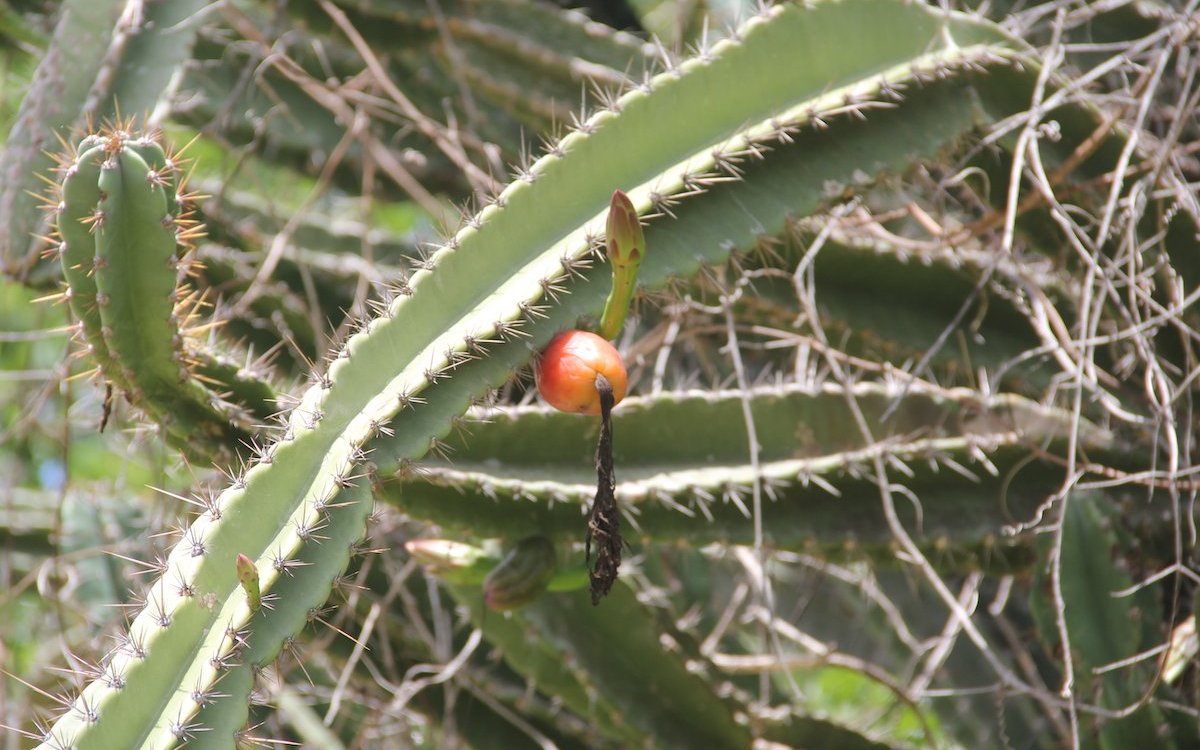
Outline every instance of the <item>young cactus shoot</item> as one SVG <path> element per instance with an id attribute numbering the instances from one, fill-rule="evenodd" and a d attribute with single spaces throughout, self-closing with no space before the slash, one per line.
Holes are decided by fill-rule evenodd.
<path id="1" fill-rule="evenodd" d="M 637 283 L 637 273 L 645 253 L 645 239 L 637 212 L 627 195 L 619 189 L 613 192 L 606 227 L 606 241 L 607 255 L 612 267 L 613 285 L 602 315 L 599 333 L 603 338 L 611 340 L 616 338 L 623 326 Z"/>

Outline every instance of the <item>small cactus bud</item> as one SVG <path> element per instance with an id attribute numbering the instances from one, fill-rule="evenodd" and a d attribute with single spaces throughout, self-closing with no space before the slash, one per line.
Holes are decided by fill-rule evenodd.
<path id="1" fill-rule="evenodd" d="M 533 536 L 521 540 L 486 577 L 483 584 L 484 600 L 488 607 L 500 611 L 516 609 L 530 603 L 543 593 L 555 575 L 557 564 L 557 556 L 552 542 L 543 536 Z"/>
<path id="2" fill-rule="evenodd" d="M 247 596 L 248 605 L 252 611 L 257 611 L 261 605 L 261 597 L 258 571 L 253 561 L 246 554 L 238 553 L 236 557 L 236 570 L 238 579 Z"/>
<path id="3" fill-rule="evenodd" d="M 607 254 L 612 267 L 613 285 L 602 315 L 599 332 L 604 339 L 615 339 L 623 326 L 636 286 L 638 269 L 645 255 L 646 247 L 644 235 L 637 212 L 630 200 L 624 192 L 616 190 L 612 196 L 606 228 L 606 240 Z"/>

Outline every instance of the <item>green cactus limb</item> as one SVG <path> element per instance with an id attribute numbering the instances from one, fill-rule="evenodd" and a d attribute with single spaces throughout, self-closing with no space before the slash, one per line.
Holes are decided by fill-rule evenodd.
<path id="1" fill-rule="evenodd" d="M 529 71 L 574 81 L 578 98 L 578 84 L 592 82 L 613 85 L 621 82 L 620 76 L 626 73 L 637 76 L 651 67 L 656 53 L 651 45 L 633 36 L 590 21 L 582 13 L 560 10 L 551 6 L 502 0 L 498 2 L 452 2 L 438 6 L 446 34 L 464 53 L 471 48 L 484 47 Z M 351 11 L 362 21 L 356 25 L 365 32 L 370 31 L 382 42 L 392 44 L 397 35 L 415 35 L 427 39 L 430 32 L 437 32 L 439 20 L 428 4 L 401 0 L 348 0 L 337 3 Z"/>
<path id="2" fill-rule="evenodd" d="M 257 351 L 279 351 L 280 360 L 294 362 L 294 349 L 313 362 L 319 355 L 321 336 L 315 327 L 309 304 L 283 281 L 270 280 L 260 286 L 258 295 L 251 304 L 234 315 L 218 309 L 226 334 Z M 199 266 L 196 270 L 196 282 L 208 299 L 223 300 L 234 296 L 248 288 L 257 271 L 259 254 L 244 252 L 205 242 L 197 251 Z M 332 298 L 345 297 L 343 288 Z M 343 321 L 334 319 L 332 323 L 339 324 Z"/>
<path id="3" fill-rule="evenodd" d="M 663 648 L 663 636 L 670 634 L 660 627 L 656 614 L 638 600 L 632 589 L 617 585 L 601 607 L 593 607 L 587 593 L 580 591 L 546 596 L 524 611 L 524 618 L 542 638 L 573 658 L 575 668 L 584 674 L 597 691 L 607 696 L 620 709 L 622 720 L 655 738 L 655 744 L 662 748 L 747 747 L 750 731 L 736 720 L 735 712 L 741 708 L 736 702 L 718 697 L 710 680 L 690 669 L 682 652 Z"/>
<path id="4" fill-rule="evenodd" d="M 600 607 L 593 607 L 585 591 L 542 596 L 537 602 L 503 619 L 483 612 L 477 593 L 451 586 L 454 596 L 471 611 L 473 620 L 504 655 L 506 662 L 541 690 L 594 721 L 600 729 L 614 739 L 648 737 L 656 748 L 749 747 L 752 729 L 734 715 L 745 710 L 734 699 L 718 697 L 709 679 L 696 671 L 697 656 L 626 586 L 616 585 Z M 751 720 L 774 741 L 801 740 L 816 746 L 883 749 L 891 746 L 876 743 L 849 729 L 811 717 L 796 716 L 784 726 Z M 664 638 L 674 646 L 663 649 Z"/>
<path id="5" fill-rule="evenodd" d="M 898 448 L 928 441 L 930 445 L 959 440 L 965 446 L 973 442 L 981 446 L 1038 445 L 1065 440 L 1072 423 L 1072 413 L 1011 394 L 983 397 L 966 388 L 942 388 L 918 379 L 894 383 L 864 382 L 848 387 L 830 383 L 819 386 L 786 385 L 757 387 L 748 393 L 764 461 L 770 463 L 817 459 L 879 448 L 880 442 Z M 613 455 L 627 481 L 649 480 L 668 472 L 702 471 L 705 466 L 739 466 L 745 462 L 746 427 L 741 415 L 741 393 L 734 391 L 689 391 L 626 399 L 613 413 L 614 429 L 621 436 Z M 463 433 L 447 436 L 445 446 L 453 458 L 445 463 L 425 463 L 422 470 L 459 469 L 493 460 L 514 467 L 513 471 L 541 469 L 551 479 L 557 470 L 567 482 L 588 475 L 596 424 L 540 406 L 474 412 L 460 424 Z M 1084 421 L 1080 430 L 1081 445 L 1092 451 L 1114 450 L 1114 437 L 1105 430 Z M 873 429 L 876 444 L 868 444 L 853 423 L 847 399 L 853 398 Z M 688 441 L 671 441 L 671 435 L 688 434 Z"/>
<path id="6" fill-rule="evenodd" d="M 274 241 L 275 236 L 288 229 L 290 239 L 281 252 L 279 270 L 284 271 L 288 262 L 341 279 L 356 278 L 363 274 L 371 278 L 389 278 L 401 267 L 419 256 L 420 232 L 397 233 L 367 222 L 354 221 L 336 211 L 312 207 L 302 212 L 284 202 L 267 200 L 230 184 L 212 179 L 193 179 L 188 182 L 202 194 L 215 196 L 199 204 L 199 216 L 205 224 L 209 240 L 246 252 L 261 252 Z M 362 257 L 364 246 L 370 246 L 373 256 L 373 266 L 366 267 L 367 261 Z"/>
<path id="7" fill-rule="evenodd" d="M 171 112 L 172 120 L 209 132 L 238 145 L 257 144 L 256 152 L 265 160 L 311 173 L 318 165 L 313 156 L 333 153 L 346 136 L 346 128 L 297 84 L 273 68 L 262 69 L 256 77 L 257 85 L 246 87 L 239 83 L 248 68 L 256 68 L 259 60 L 240 45 L 225 45 L 203 40 L 197 49 L 198 62 L 187 69 Z M 470 191 L 461 172 L 431 145 L 401 127 L 377 122 L 372 135 L 404 154 L 409 147 L 422 153 L 418 159 L 402 159 L 402 166 L 430 190 L 466 198 Z M 417 54 L 409 61 L 407 50 L 400 50 L 392 64 L 393 75 L 403 86 L 416 106 L 427 112 L 440 112 L 444 101 L 458 96 L 452 80 Z M 485 101 L 479 103 L 479 137 L 498 144 L 508 158 L 515 159 L 521 148 L 521 126 L 501 109 Z M 364 158 L 361 147 L 351 146 L 333 176 L 334 184 L 348 191 L 361 192 L 364 178 Z M 308 43 L 288 51 L 316 81 L 325 81 L 324 57 L 314 57 Z M 380 180 L 375 187 L 376 194 L 403 200 L 411 198 L 389 181 Z M 340 39 L 325 47 L 337 63 L 338 51 L 351 56 Z M 337 72 L 348 79 L 361 72 L 361 62 L 354 62 L 355 67 L 337 68 Z M 237 92 L 235 103 L 224 105 L 231 91 Z M 257 124 L 265 121 L 273 123 L 264 133 Z"/>
<path id="8" fill-rule="evenodd" d="M 1144 652 L 1146 648 L 1162 641 L 1157 628 L 1159 606 L 1152 588 L 1142 587 L 1128 596 L 1116 597 L 1113 593 L 1130 589 L 1134 583 L 1121 557 L 1124 551 L 1113 507 L 1102 494 L 1074 493 L 1065 500 L 1060 557 L 1062 612 L 1058 613 L 1051 594 L 1052 578 L 1048 571 L 1040 569 L 1031 605 L 1043 644 L 1061 644 L 1059 621 L 1060 613 L 1070 641 L 1070 653 L 1059 657 L 1072 660 L 1074 677 L 1073 694 L 1075 700 L 1089 702 L 1096 700 L 1104 708 L 1120 711 L 1142 700 L 1144 691 L 1155 679 L 1155 662 L 1140 661 L 1117 670 L 1096 675 L 1095 671 Z M 1150 702 L 1125 718 L 1098 719 L 1096 737 L 1101 748 L 1109 749 L 1141 747 L 1174 748 L 1177 744 L 1158 730 L 1165 725 L 1162 710 Z M 1043 555 L 1048 552 L 1051 541 L 1047 538 L 1042 546 Z"/>
<path id="9" fill-rule="evenodd" d="M 925 254 L 896 247 L 884 241 L 842 236 L 834 230 L 813 265 L 814 283 L 819 292 L 818 303 L 831 338 L 844 339 L 847 352 L 888 361 L 919 360 L 930 346 L 942 336 L 948 323 L 973 293 L 978 279 L 986 275 L 989 262 L 993 267 L 992 276 L 1007 283 L 1034 275 L 1042 289 L 1054 289 L 1058 279 L 1026 267 L 1009 275 L 1003 263 L 963 248 L 936 254 Z M 932 364 L 948 375 L 972 376 L 979 367 L 992 374 L 1040 344 L 1024 317 L 1001 290 L 984 289 L 959 329 L 961 335 L 934 355 Z M 1033 362 L 1015 372 L 1007 372 L 1002 381 L 1044 384 L 1053 374 Z"/>
<path id="10" fill-rule="evenodd" d="M 453 721 L 455 731 L 476 750 L 545 747 L 512 721 L 513 713 L 561 748 L 615 748 L 624 746 L 606 740 L 589 719 L 576 714 L 560 702 L 538 691 L 521 675 L 496 666 L 496 662 L 488 658 L 482 664 L 473 659 L 456 672 L 452 705 L 445 690 L 427 689 L 414 696 L 409 706 L 439 724 Z M 409 595 L 389 599 L 388 628 L 376 632 L 376 637 L 388 639 L 395 661 L 391 666 L 392 674 L 403 675 L 409 667 L 440 661 L 429 639 L 420 634 L 413 622 L 412 611 L 402 601 L 429 602 L 434 579 L 412 575 L 404 581 Z M 445 564 L 449 558 L 460 563 L 470 558 L 486 558 L 486 563 L 462 580 L 441 566 L 439 574 L 447 583 L 462 584 L 462 596 L 481 601 L 479 586 L 490 568 L 501 559 L 499 545 L 485 545 L 486 550 L 443 540 L 410 540 L 404 545 L 417 559 L 429 564 Z M 405 561 L 394 555 L 388 561 L 366 568 L 366 588 L 376 592 L 395 590 L 395 576 Z M 341 657 L 348 657 L 356 643 L 339 637 L 329 647 Z M 359 597 L 360 614 L 365 615 L 373 604 L 369 595 Z M 585 588 L 588 582 L 584 570 L 570 590 Z M 350 725 L 358 725 L 354 716 L 345 716 L 352 708 L 344 705 L 341 715 Z M 454 649 L 462 649 L 467 637 L 465 632 L 455 640 Z M 488 621 L 505 616 L 490 611 L 484 618 Z M 360 672 L 370 679 L 371 670 L 361 668 Z M 391 538 L 372 542 L 387 545 Z"/>
<path id="11" fill-rule="evenodd" d="M 191 377 L 202 383 L 222 400 L 239 407 L 260 423 L 267 423 L 281 411 L 280 394 L 272 382 L 270 374 L 260 365 L 236 360 L 229 356 L 207 349 L 197 349 L 187 354 L 189 361 L 188 367 Z"/>
<path id="12" fill-rule="evenodd" d="M 1005 538 L 1001 530 L 1030 514 L 1061 478 L 1055 465 L 1028 464 L 1029 447 L 1050 451 L 1066 442 L 1072 415 L 1009 395 L 985 401 L 969 390 L 863 383 L 853 387 L 853 397 L 877 433 L 875 446 L 862 444 L 841 387 L 829 385 L 815 391 L 797 387 L 760 389 L 751 396 L 761 453 L 760 473 L 771 501 L 764 506 L 769 539 L 773 545 L 850 556 L 873 554 L 889 560 L 891 536 L 878 505 L 878 494 L 866 461 L 882 451 L 919 508 L 905 520 L 946 568 L 984 565 L 996 570 L 1019 569 L 1033 561 L 1028 538 Z M 558 539 L 579 538 L 581 508 L 586 508 L 594 488 L 590 458 L 596 425 L 547 409 L 531 407 L 483 416 L 460 424 L 462 435 L 448 436 L 444 444 L 451 461 L 426 461 L 403 479 L 383 482 L 383 496 L 411 515 L 478 536 L 509 536 L 535 530 Z M 739 393 L 674 393 L 626 401 L 613 413 L 619 504 L 628 512 L 634 539 L 750 542 L 751 527 L 746 520 L 746 499 L 755 477 L 743 454 L 747 443 Z M 1095 454 L 1114 450 L 1113 437 L 1085 422 L 1080 443 Z M 885 423 L 880 418 L 902 393 L 900 404 Z M 976 483 L 965 482 L 961 473 L 973 474 Z M 688 433 L 688 442 L 670 438 Z"/>
<path id="13" fill-rule="evenodd" d="M 450 586 L 451 592 L 459 602 L 470 609 L 475 624 L 480 627 L 488 641 L 498 649 L 512 669 L 526 678 L 533 687 L 580 715 L 589 717 L 602 734 L 611 738 L 634 743 L 638 737 L 637 731 L 622 722 L 619 707 L 612 703 L 611 697 L 597 691 L 590 683 L 587 675 L 574 668 L 573 663 L 564 659 L 562 647 L 558 644 L 535 637 L 524 612 L 501 616 L 486 611 L 478 589 Z"/>
<path id="14" fill-rule="evenodd" d="M 512 340 L 533 316 L 548 316 L 531 343 L 544 341 L 578 311 L 567 305 L 541 307 L 590 250 L 589 233 L 598 234 L 612 188 L 631 185 L 635 206 L 678 196 L 678 210 L 697 199 L 690 175 L 702 175 L 743 146 L 790 134 L 781 125 L 806 123 L 808 114 L 845 107 L 845 96 L 878 91 L 880 71 L 912 71 L 915 66 L 995 56 L 1006 39 L 986 25 L 912 5 L 875 0 L 848 13 L 846 4 L 773 7 L 747 25 L 738 39 L 718 43 L 704 56 L 621 97 L 614 112 L 600 113 L 564 139 L 427 262 L 381 316 L 363 325 L 289 415 L 283 436 L 185 531 L 123 643 L 104 667 L 107 677 L 88 686 L 46 740 L 78 747 L 167 747 L 177 742 L 179 729 L 189 727 L 216 683 L 215 666 L 236 650 L 222 635 L 227 628 L 239 632 L 271 610 L 248 610 L 232 562 L 240 551 L 256 561 L 263 591 L 270 593 L 283 573 L 267 561 L 302 559 L 341 483 L 354 476 L 368 443 L 385 430 L 393 433 L 391 458 L 420 458 L 471 398 L 530 356 L 524 342 Z M 888 133 L 883 153 L 841 153 L 842 167 L 881 169 L 890 163 L 907 164 L 912 154 Z M 692 248 L 674 248 L 663 265 L 689 272 L 700 264 Z M 497 378 L 467 379 L 466 365 L 495 360 L 503 369 Z M 887 32 L 861 45 L 845 45 L 845 39 L 860 39 L 865 11 Z M 809 49 L 819 66 L 774 64 L 802 47 Z M 798 175 L 818 196 L 825 174 L 805 171 Z M 753 233 L 755 221 L 744 213 L 732 227 Z M 711 93 L 724 88 L 732 95 L 714 109 Z M 785 73 L 779 79 L 754 75 L 766 65 Z M 773 204 L 785 217 L 798 206 Z M 324 596 L 329 587 L 314 585 L 310 594 Z M 938 45 L 953 36 L 953 50 Z M 647 231 L 647 245 L 660 250 Z M 585 299 L 586 311 L 600 306 Z M 710 192 L 724 192 L 718 180 Z"/>
<path id="15" fill-rule="evenodd" d="M 173 298 L 177 288 L 175 262 L 179 249 L 173 226 L 162 222 L 179 217 L 177 168 L 154 140 L 125 140 L 121 146 L 138 160 L 134 165 L 147 191 L 165 200 L 164 207 L 152 200 L 149 213 L 132 219 L 148 229 L 158 241 L 138 246 L 118 224 L 126 205 L 112 205 L 123 193 L 110 183 L 114 196 L 106 196 L 105 181 L 112 182 L 113 169 L 106 177 L 104 164 L 110 160 L 104 136 L 86 137 L 64 168 L 57 222 L 60 241 L 59 256 L 68 291 L 67 302 L 80 324 L 80 337 L 103 374 L 157 421 L 182 420 L 187 431 L 167 427 L 177 445 L 191 444 L 198 436 L 189 430 L 197 424 L 209 424 L 208 433 L 222 440 L 246 435 L 219 427 L 229 419 L 215 414 L 208 406 L 211 397 L 198 382 L 182 386 L 191 391 L 190 399 L 178 399 L 179 381 L 191 381 L 193 373 L 219 394 L 228 392 L 231 402 L 264 422 L 279 409 L 274 403 L 275 394 L 263 377 L 245 367 L 232 367 L 230 362 L 207 352 L 183 357 Z M 158 249 L 158 257 L 143 252 Z M 137 287 L 138 279 L 145 279 L 146 286 Z"/>
<path id="16" fill-rule="evenodd" d="M 644 728 L 629 721 L 617 697 L 596 682 L 597 676 L 589 671 L 580 654 L 573 652 L 571 643 L 560 634 L 553 638 L 538 626 L 534 611 L 565 612 L 585 615 L 572 604 L 579 602 L 592 609 L 587 595 L 583 590 L 546 596 L 523 610 L 504 616 L 486 610 L 478 590 L 472 587 L 449 586 L 451 592 L 461 604 L 469 609 L 474 623 L 482 629 L 486 638 L 502 653 L 507 664 L 540 691 L 559 701 L 579 715 L 588 717 L 602 734 L 614 740 L 630 743 L 639 742 Z M 606 602 L 606 617 L 619 611 L 628 618 L 632 608 L 640 607 L 627 587 L 617 585 Z M 669 665 L 662 679 L 669 680 L 674 677 L 676 655 L 660 652 L 660 656 L 641 667 Z M 631 625 L 644 626 L 647 620 L 644 613 L 638 611 Z M 722 704 L 720 714 L 728 716 L 728 708 Z M 600 648 L 593 643 L 589 657 Z"/>
<path id="17" fill-rule="evenodd" d="M 50 170 L 49 152 L 53 134 L 66 137 L 85 120 L 145 119 L 168 88 L 177 71 L 188 57 L 197 24 L 193 19 L 208 3 L 204 0 L 154 0 L 135 7 L 141 14 L 133 17 L 121 2 L 83 0 L 64 3 L 58 27 L 7 143 L 5 155 L 6 179 L 0 181 L 0 219 L 6 227 L 0 246 L 5 273 L 22 276 L 32 272 L 36 256 L 30 250 L 29 237 L 37 233 L 36 216 L 28 195 L 36 186 L 35 177 Z"/>
<path id="18" fill-rule="evenodd" d="M 745 181 L 729 183 L 670 208 L 678 221 L 652 221 L 645 229 L 647 245 L 652 248 L 638 274 L 647 287 L 661 286 L 673 278 L 692 275 L 702 263 L 720 263 L 738 248 L 751 248 L 761 234 L 781 232 L 789 216 L 815 210 L 829 200 L 824 188 L 827 180 L 850 182 L 859 171 L 901 170 L 919 158 L 930 158 L 972 130 L 977 124 L 970 90 L 951 80 L 907 92 L 903 104 L 895 110 L 873 113 L 868 122 L 840 121 L 831 131 L 803 130 L 791 135 L 795 147 L 777 146 L 770 160 L 744 164 Z M 603 270 L 564 283 L 571 293 L 560 299 L 551 319 L 530 321 L 526 327 L 534 344 L 545 343 L 556 331 L 585 316 L 598 314 L 612 284 Z M 469 382 L 496 382 L 524 361 L 526 354 L 498 348 L 481 361 L 464 362 L 456 369 L 463 377 L 449 380 L 426 398 L 438 400 L 439 408 L 464 410 L 476 394 Z M 387 460 L 412 452 L 384 437 L 375 443 L 375 459 L 385 466 Z M 410 417 L 420 418 L 420 410 Z"/>
<path id="19" fill-rule="evenodd" d="M 114 133 L 102 147 L 107 157 L 101 166 L 98 182 L 101 198 L 95 207 L 95 282 L 103 339 L 119 371 L 118 380 L 136 404 L 148 410 L 180 447 L 192 449 L 200 445 L 196 455 L 233 448 L 249 440 L 251 432 L 244 414 L 224 402 L 190 375 L 183 355 L 180 326 L 176 313 L 177 271 L 177 217 L 169 214 L 165 187 L 173 185 Z M 138 146 L 162 151 L 157 144 L 145 141 Z"/>

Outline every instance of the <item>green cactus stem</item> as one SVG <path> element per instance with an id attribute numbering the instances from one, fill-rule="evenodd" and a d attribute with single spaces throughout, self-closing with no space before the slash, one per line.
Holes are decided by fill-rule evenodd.
<path id="1" fill-rule="evenodd" d="M 80 325 L 78 337 L 103 371 L 122 388 L 129 386 L 123 372 L 114 361 L 102 332 L 103 325 L 98 304 L 95 276 L 95 243 L 91 227 L 100 198 L 100 166 L 106 155 L 97 138 L 85 139 L 63 163 L 64 172 L 56 224 L 60 242 L 58 251 L 64 278 L 67 284 L 67 299 L 70 310 Z"/>
<path id="2" fill-rule="evenodd" d="M 750 398 L 761 452 L 759 475 L 770 501 L 764 505 L 769 539 L 774 546 L 852 557 L 868 554 L 891 561 L 891 534 L 881 517 L 868 459 L 879 451 L 914 496 L 913 514 L 904 513 L 930 552 L 950 566 L 1019 569 L 1033 560 L 1029 537 L 1007 537 L 1003 530 L 1033 510 L 1061 479 L 1057 465 L 1029 460 L 1066 444 L 1073 415 L 1011 395 L 982 399 L 968 389 L 945 389 L 917 381 L 905 384 L 861 383 L 848 390 L 831 384 L 815 389 L 797 386 L 755 389 Z M 538 407 L 479 412 L 460 426 L 463 437 L 448 435 L 444 448 L 453 461 L 427 460 L 407 478 L 382 483 L 385 498 L 399 502 L 408 513 L 478 537 L 513 535 L 530 528 L 562 541 L 575 533 L 579 509 L 591 502 L 595 479 L 588 468 L 597 427 L 590 421 Z M 614 430 L 624 436 L 614 448 L 622 479 L 615 492 L 636 538 L 661 542 L 669 540 L 751 542 L 745 501 L 756 478 L 743 453 L 747 439 L 739 392 L 687 392 L 628 399 L 613 414 Z M 1078 435 L 1096 459 L 1117 452 L 1113 435 L 1084 421 Z M 851 397 L 877 431 L 875 445 L 865 444 L 855 428 L 846 400 Z M 887 422 L 881 417 L 903 395 Z"/>
<path id="3" fill-rule="evenodd" d="M 594 719 L 601 731 L 613 739 L 633 742 L 648 736 L 655 748 L 750 748 L 753 736 L 803 738 L 810 746 L 887 750 L 889 745 L 875 741 L 852 729 L 812 717 L 790 717 L 781 727 L 760 719 L 746 723 L 747 708 L 729 696 L 728 686 L 722 686 L 715 670 L 626 585 L 615 585 L 601 607 L 593 607 L 583 591 L 545 595 L 530 605 L 503 618 L 488 616 L 472 591 L 451 586 L 451 591 L 463 606 L 469 607 L 473 621 L 502 652 L 507 663 L 541 690 L 561 700 L 568 707 Z"/>
<path id="4" fill-rule="evenodd" d="M 265 376 L 249 368 L 236 368 L 212 354 L 190 352 L 187 329 L 200 303 L 178 282 L 188 263 L 191 242 L 198 232 L 180 200 L 179 163 L 152 136 L 134 136 L 117 126 L 83 139 L 77 149 L 65 157 L 57 221 L 60 243 L 59 254 L 71 310 L 80 321 L 80 336 L 105 377 L 164 428 L 169 439 L 194 457 L 239 453 L 255 432 L 253 419 L 264 421 L 276 411 L 274 390 Z"/>
<path id="5" fill-rule="evenodd" d="M 1061 552 L 1055 557 L 1043 556 L 1051 561 L 1047 567 L 1058 565 L 1060 583 L 1056 584 L 1050 569 L 1039 569 L 1032 607 L 1042 643 L 1062 645 L 1060 625 L 1064 626 L 1070 642 L 1070 651 L 1058 650 L 1058 658 L 1071 661 L 1074 680 L 1070 690 L 1074 700 L 1085 700 L 1096 694 L 1103 706 L 1117 711 L 1138 704 L 1148 686 L 1156 681 L 1154 661 L 1136 660 L 1118 671 L 1101 670 L 1142 653 L 1148 648 L 1161 642 L 1162 636 L 1146 619 L 1161 607 L 1151 587 L 1133 588 L 1133 581 L 1118 551 L 1129 547 L 1118 543 L 1119 531 L 1113 506 L 1103 496 L 1089 493 L 1073 493 L 1062 501 Z M 1163 711 L 1151 702 L 1126 716 L 1103 721 L 1098 732 L 1099 747 L 1109 750 L 1138 747 L 1175 748 L 1177 744 L 1158 730 L 1165 726 Z M 1048 534 L 1041 545 L 1044 554 L 1054 543 Z M 1061 605 L 1052 589 L 1061 584 Z M 1119 591 L 1133 592 L 1116 596 Z"/>

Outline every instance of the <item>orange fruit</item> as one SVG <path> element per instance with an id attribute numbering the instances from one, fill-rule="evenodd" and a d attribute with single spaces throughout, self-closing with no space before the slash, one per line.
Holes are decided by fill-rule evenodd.
<path id="1" fill-rule="evenodd" d="M 541 353 L 535 371 L 537 386 L 542 398 L 553 407 L 565 412 L 599 415 L 601 410 L 599 393 L 596 386 L 596 374 L 603 374 L 612 386 L 615 404 L 620 402 L 627 392 L 627 373 L 619 353 L 607 340 L 593 333 L 579 330 L 559 332 Z"/>

